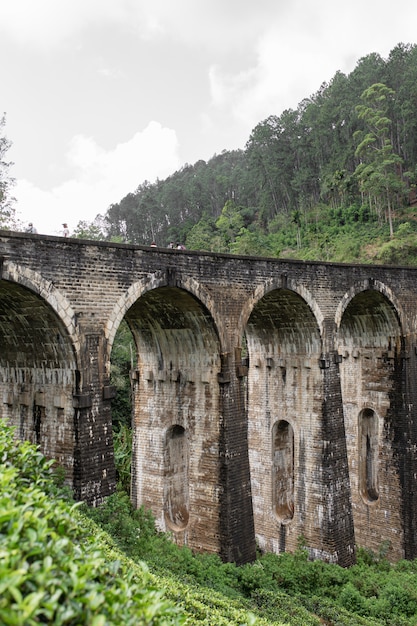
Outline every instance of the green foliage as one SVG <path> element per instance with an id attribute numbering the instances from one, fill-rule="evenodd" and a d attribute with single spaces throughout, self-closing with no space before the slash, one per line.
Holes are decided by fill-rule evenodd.
<path id="1" fill-rule="evenodd" d="M 186 240 L 186 248 L 191 249 L 205 251 L 213 251 L 213 241 L 216 231 L 216 227 L 213 219 L 202 217 L 189 231 Z"/>
<path id="2" fill-rule="evenodd" d="M 392 566 L 386 559 L 387 546 L 383 544 L 377 554 L 358 549 L 358 564 L 348 570 L 319 560 L 311 561 L 301 537 L 298 548 L 294 554 L 264 554 L 253 564 L 238 567 L 230 563 L 222 563 L 217 555 L 194 554 L 187 548 L 180 548 L 170 541 L 169 536 L 156 531 L 152 516 L 143 509 L 133 510 L 126 495 L 121 492 L 110 497 L 102 507 L 89 512 L 115 539 L 119 546 L 136 561 L 146 560 L 150 570 L 159 576 L 170 574 L 178 596 L 184 592 L 187 598 L 186 613 L 192 616 L 193 623 L 227 624 L 226 609 L 232 611 L 228 618 L 233 625 L 233 611 L 240 610 L 249 611 L 260 623 L 276 624 L 283 623 L 301 626 L 313 626 L 323 623 L 345 626 L 411 626 L 417 622 L 417 590 L 414 584 L 414 578 L 417 572 L 417 562 L 402 561 Z"/>
<path id="3" fill-rule="evenodd" d="M 116 493 L 108 497 L 102 506 L 95 508 L 90 508 L 83 504 L 81 510 L 100 525 L 108 534 L 112 536 L 117 545 L 129 556 L 141 560 L 146 558 L 152 551 L 152 542 L 158 543 L 158 536 L 155 530 L 155 524 L 151 513 L 141 508 L 137 510 L 133 510 L 128 494 L 120 488 Z"/>
<path id="4" fill-rule="evenodd" d="M 95 219 L 90 223 L 84 220 L 79 221 L 71 236 L 76 238 L 92 240 L 105 240 L 107 233 L 108 225 L 105 218 L 101 215 L 97 215 Z"/>
<path id="5" fill-rule="evenodd" d="M 119 487 L 129 495 L 130 494 L 131 478 L 132 443 L 132 431 L 131 426 L 121 423 L 118 429 L 113 429 L 114 459 Z"/>
<path id="6" fill-rule="evenodd" d="M 15 200 L 11 195 L 11 188 L 14 183 L 14 179 L 10 176 L 9 171 L 12 163 L 5 160 L 8 151 L 12 144 L 7 138 L 4 132 L 6 121 L 6 116 L 4 113 L 0 118 L 0 228 L 17 228 L 14 205 Z"/>
<path id="7" fill-rule="evenodd" d="M 416 231 L 412 229 L 410 223 L 399 224 L 395 238 L 381 245 L 377 252 L 375 260 L 380 263 L 390 265 L 417 265 L 417 248 Z"/>
<path id="8" fill-rule="evenodd" d="M 234 198 L 235 192 L 244 176 L 245 166 L 243 151 L 237 150 L 216 155 L 207 163 L 201 160 L 193 165 L 187 164 L 163 181 L 152 184 L 146 181 L 140 185 L 134 193 L 130 193 L 118 203 L 111 205 L 106 214 L 109 226 L 108 237 L 121 236 L 124 241 L 147 245 L 154 240 L 160 246 L 166 246 L 171 241 L 185 243 L 193 227 L 202 219 L 209 221 L 218 218 L 227 200 Z M 196 235 L 199 241 L 201 234 L 192 233 L 192 238 Z"/>
<path id="9" fill-rule="evenodd" d="M 51 466 L 33 445 L 26 443 L 16 445 L 13 439 L 13 432 L 0 420 L 0 623 L 6 626 L 30 626 L 38 623 L 99 626 L 119 624 L 122 614 L 124 624 L 148 626 L 165 626 L 184 623 L 182 614 L 163 597 L 163 593 L 153 585 L 144 564 L 129 572 L 110 551 L 104 535 L 96 527 L 91 531 L 74 504 L 70 504 L 59 497 L 51 481 Z"/>
<path id="10" fill-rule="evenodd" d="M 228 252 L 232 243 L 244 225 L 244 220 L 238 208 L 233 201 L 228 200 L 222 210 L 221 214 L 216 222 L 216 227 L 223 240 L 224 251 Z"/>
<path id="11" fill-rule="evenodd" d="M 274 245 L 273 238 L 265 235 L 258 228 L 241 228 L 235 240 L 230 247 L 232 254 L 244 255 L 265 256 L 275 257 L 273 256 L 279 256 L 279 250 Z"/>
<path id="12" fill-rule="evenodd" d="M 134 510 L 125 491 L 121 489 L 97 508 L 77 505 L 64 500 L 52 482 L 52 465 L 29 443 L 15 444 L 11 430 L 0 421 L 0 622 L 6 625 L 28 626 L 40 623 L 102 626 L 121 623 L 142 625 L 197 624 L 208 626 L 276 625 L 313 626 L 325 623 L 340 626 L 411 626 L 417 623 L 417 561 L 401 561 L 393 566 L 386 560 L 387 546 L 383 544 L 377 553 L 359 549 L 357 565 L 347 569 L 320 561 L 311 561 L 301 538 L 295 554 L 264 554 L 253 564 L 238 567 L 230 563 L 222 563 L 217 555 L 192 553 L 190 549 L 177 547 L 166 534 L 157 531 L 152 515 L 144 509 Z"/>
<path id="13" fill-rule="evenodd" d="M 277 589 L 273 590 L 258 588 L 252 595 L 252 600 L 265 619 L 273 621 L 281 620 L 287 624 L 294 626 L 318 626 L 324 622 L 309 608 L 305 608 L 302 602 L 297 597 L 291 596 Z"/>
<path id="14" fill-rule="evenodd" d="M 137 360 L 136 348 L 132 334 L 125 320 L 123 320 L 118 329 L 115 337 L 111 355 L 111 384 L 116 387 L 116 397 L 112 402 L 112 413 L 113 425 L 116 431 L 120 429 L 123 424 L 130 427 L 131 423 L 132 403 L 131 396 L 130 373 L 134 366 Z"/>

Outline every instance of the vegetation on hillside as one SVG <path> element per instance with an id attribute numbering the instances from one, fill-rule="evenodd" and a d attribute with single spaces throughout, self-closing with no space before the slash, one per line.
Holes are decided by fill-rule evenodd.
<path id="1" fill-rule="evenodd" d="M 207 623 L 211 626 L 223 623 L 219 607 L 239 607 L 254 616 L 255 624 L 265 623 L 272 624 L 283 623 L 295 626 L 317 626 L 321 624 L 344 626 L 409 626 L 417 624 L 417 590 L 414 583 L 417 570 L 417 561 L 401 561 L 392 566 L 386 559 L 387 545 L 382 545 L 378 554 L 358 549 L 358 564 L 349 569 L 320 561 L 310 561 L 301 537 L 296 554 L 259 554 L 256 563 L 238 567 L 230 563 L 223 563 L 216 554 L 193 554 L 190 549 L 177 547 L 167 534 L 156 532 L 154 520 L 150 512 L 142 508 L 133 511 L 127 492 L 119 485 L 119 491 L 97 509 L 85 509 L 87 513 L 111 535 L 122 551 L 135 561 L 145 560 L 152 573 L 173 576 L 174 584 L 199 594 L 205 605 L 213 603 L 211 617 Z M 124 461 L 116 454 L 123 466 Z M 199 623 L 195 617 L 193 623 Z"/>
<path id="2" fill-rule="evenodd" d="M 177 624 L 216 626 L 270 625 L 317 626 L 321 624 L 344 626 L 409 626 L 417 624 L 417 591 L 415 585 L 417 561 L 402 561 L 392 566 L 385 558 L 384 545 L 378 555 L 359 550 L 358 565 L 348 569 L 318 561 L 309 561 L 301 539 L 296 554 L 260 555 L 255 563 L 240 567 L 222 563 L 217 555 L 193 554 L 188 548 L 178 548 L 167 535 L 156 531 L 152 515 L 143 509 L 132 510 L 127 493 L 121 488 L 100 507 L 95 509 L 77 505 L 52 482 L 51 465 L 31 443 L 15 443 L 12 430 L 0 420 L 0 622 L 6 626 L 33 626 L 37 624 L 105 626 L 119 623 L 147 626 L 167 626 Z"/>
<path id="3" fill-rule="evenodd" d="M 152 184 L 146 181 L 90 224 L 83 222 L 75 232 L 76 236 L 106 239 L 148 245 L 155 240 L 159 246 L 166 246 L 170 241 L 183 243 L 189 249 L 240 254 L 347 262 L 416 264 L 416 248 L 417 118 L 414 111 L 417 94 L 417 46 L 398 44 L 385 60 L 375 52 L 360 59 L 352 72 L 346 75 L 339 71 L 313 95 L 302 100 L 296 109 L 273 114 L 254 127 L 244 149 L 223 152 L 209 160 L 186 165 L 166 179 Z"/>

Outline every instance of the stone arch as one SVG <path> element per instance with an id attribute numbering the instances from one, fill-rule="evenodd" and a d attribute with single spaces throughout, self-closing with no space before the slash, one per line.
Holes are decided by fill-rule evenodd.
<path id="1" fill-rule="evenodd" d="M 300 295 L 299 291 L 288 286 L 264 290 L 263 296 L 258 298 L 251 308 L 250 316 L 246 320 L 245 328 L 247 333 L 264 335 L 263 341 L 268 342 L 267 335 L 273 330 L 280 335 L 280 341 L 276 341 L 275 348 L 271 345 L 268 349 L 270 357 L 274 351 L 277 354 L 317 354 L 321 354 L 321 333 L 319 323 L 315 314 L 309 303 Z"/>
<path id="2" fill-rule="evenodd" d="M 409 333 L 407 318 L 398 299 L 392 290 L 386 285 L 380 281 L 372 279 L 367 279 L 355 283 L 345 294 L 338 304 L 335 315 L 335 326 L 338 332 L 339 331 L 344 313 L 351 302 L 356 296 L 363 292 L 373 290 L 381 293 L 392 306 L 395 311 L 404 334 L 408 334 Z"/>
<path id="3" fill-rule="evenodd" d="M 75 352 L 78 353 L 80 348 L 80 342 L 78 329 L 76 321 L 77 317 L 69 302 L 65 297 L 54 285 L 51 281 L 47 280 L 37 272 L 26 267 L 22 267 L 10 261 L 6 261 L 3 266 L 1 275 L 2 279 L 22 286 L 37 294 L 52 308 L 59 318 L 64 326 L 74 346 Z"/>
<path id="4" fill-rule="evenodd" d="M 298 295 L 306 304 L 312 312 L 316 320 L 317 325 L 322 336 L 324 325 L 324 317 L 322 312 L 311 292 L 303 285 L 285 275 L 276 278 L 272 278 L 256 287 L 243 305 L 239 323 L 240 329 L 245 329 L 247 325 L 250 316 L 257 303 L 269 293 L 276 290 L 282 289 L 286 289 L 291 291 Z"/>
<path id="5" fill-rule="evenodd" d="M 403 455 L 397 450 L 404 432 L 403 385 L 406 363 L 404 359 L 404 316 L 392 291 L 380 282 L 367 279 L 354 285 L 339 304 L 336 314 L 337 333 L 335 339 L 340 359 L 339 365 L 351 489 L 353 518 L 356 540 L 359 546 L 377 551 L 383 541 L 388 541 L 391 547 L 391 558 L 404 558 L 404 522 L 401 515 L 405 507 L 403 485 L 403 475 L 399 468 L 398 459 Z M 369 524 L 370 514 L 374 530 L 370 533 Z"/>
<path id="6" fill-rule="evenodd" d="M 352 287 L 345 295 L 339 304 L 335 314 L 336 334 L 336 349 L 347 357 L 349 347 L 354 352 L 361 348 L 368 348 L 376 350 L 379 355 L 383 351 L 391 353 L 395 350 L 399 353 L 403 348 L 404 335 L 406 331 L 404 327 L 406 318 L 402 311 L 398 301 L 391 290 L 380 282 L 367 280 Z"/>
<path id="7" fill-rule="evenodd" d="M 188 277 L 184 280 L 177 278 L 173 281 L 166 272 L 156 272 L 147 278 L 133 283 L 126 292 L 121 295 L 113 308 L 105 326 L 105 334 L 108 344 L 108 354 L 110 355 L 111 350 L 118 327 L 128 311 L 134 304 L 137 300 L 147 292 L 161 287 L 165 287 L 169 286 L 170 282 L 175 282 L 175 286 L 180 289 L 187 291 L 200 301 L 209 312 L 213 318 L 216 328 L 218 328 L 218 323 L 216 319 L 216 308 L 213 299 L 208 291 L 193 278 Z"/>
<path id="8" fill-rule="evenodd" d="M 2 348 L 0 352 L 0 415 L 16 427 L 16 436 L 39 445 L 40 449 L 47 457 L 55 459 L 65 471 L 67 484 L 73 485 L 74 456 L 75 446 L 73 396 L 78 380 L 77 351 L 79 341 L 74 314 L 68 302 L 54 286 L 35 272 L 6 261 L 3 268 L 0 284 L 0 340 Z"/>
<path id="9" fill-rule="evenodd" d="M 133 335 L 137 349 L 137 361 L 132 373 L 133 411 L 132 499 L 135 506 L 143 505 L 152 510 L 160 529 L 172 531 L 175 542 L 198 549 L 203 544 L 208 551 L 219 552 L 220 548 L 220 471 L 219 462 L 221 438 L 220 391 L 218 379 L 221 363 L 220 341 L 214 319 L 204 303 L 177 281 L 170 283 L 162 276 L 143 285 L 137 285 L 130 293 L 129 308 L 125 310 L 124 316 Z M 187 285 L 197 291 L 196 285 L 188 280 Z M 133 301 L 133 294 L 140 295 Z"/>
<path id="10" fill-rule="evenodd" d="M 304 477 L 313 467 L 319 467 L 321 459 L 318 447 L 321 443 L 323 378 L 319 363 L 322 350 L 321 330 L 316 315 L 323 321 L 316 306 L 314 312 L 308 302 L 299 294 L 300 290 L 314 305 L 314 300 L 306 290 L 295 289 L 291 280 L 270 283 L 255 291 L 258 298 L 252 308 L 245 327 L 249 366 L 248 377 L 248 434 L 255 531 L 260 546 L 269 551 L 279 552 L 297 549 L 297 537 L 303 535 L 310 541 L 307 519 L 316 516 L 317 493 L 310 492 Z"/>

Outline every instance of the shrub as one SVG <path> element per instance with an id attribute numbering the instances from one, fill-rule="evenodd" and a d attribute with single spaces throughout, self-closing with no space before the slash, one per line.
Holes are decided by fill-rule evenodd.
<path id="1" fill-rule="evenodd" d="M 350 611 L 364 616 L 368 614 L 368 608 L 366 602 L 364 598 L 355 586 L 350 582 L 343 587 L 340 593 L 339 600 L 340 604 L 345 608 Z"/>
<path id="2" fill-rule="evenodd" d="M 117 476 L 119 486 L 128 494 L 130 494 L 131 478 L 132 441 L 132 429 L 125 424 L 119 422 L 118 429 L 113 430 L 114 457 Z"/>
<path id="3" fill-rule="evenodd" d="M 289 619 L 292 626 L 319 626 L 321 623 L 319 617 L 310 614 L 306 608 L 305 609 L 298 598 L 291 597 L 279 591 L 263 590 L 259 589 L 253 593 L 252 597 L 258 608 L 262 616 L 271 620 L 282 620 L 287 623 Z"/>
<path id="4" fill-rule="evenodd" d="M 395 581 L 389 582 L 383 589 L 381 593 L 381 599 L 386 601 L 386 603 L 391 609 L 390 613 L 397 615 L 401 615 L 409 617 L 415 616 L 417 612 L 417 593 L 415 587 L 415 581 L 410 577 L 410 582 L 406 585 L 404 580 L 400 581 Z"/>

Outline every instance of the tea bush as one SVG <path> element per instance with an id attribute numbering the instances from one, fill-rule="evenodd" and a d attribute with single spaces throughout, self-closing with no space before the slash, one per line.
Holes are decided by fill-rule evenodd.
<path id="1" fill-rule="evenodd" d="M 60 499 L 51 481 L 51 462 L 47 461 L 34 446 L 28 443 L 15 444 L 12 431 L 0 419 L 0 623 L 5 626 L 31 626 L 37 624 L 105 626 L 120 624 L 121 614 L 125 625 L 158 626 L 185 624 L 185 618 L 178 609 L 164 598 L 163 592 L 152 585 L 145 566 L 137 567 L 134 573 L 122 568 L 118 558 L 109 559 L 97 527 L 93 533 L 86 530 L 76 505 Z"/>

